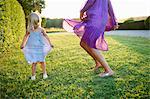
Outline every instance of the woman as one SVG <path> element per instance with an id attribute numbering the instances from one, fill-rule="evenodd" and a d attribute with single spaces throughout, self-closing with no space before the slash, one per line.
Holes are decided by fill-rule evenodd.
<path id="1" fill-rule="evenodd" d="M 117 28 L 117 23 L 114 14 L 112 6 L 110 0 L 88 0 L 83 7 L 80 12 L 80 17 L 81 21 L 82 22 L 73 20 L 65 19 L 63 23 L 63 26 L 66 30 L 71 31 L 77 34 L 77 36 L 82 37 L 81 40 L 80 44 L 83 49 L 94 59 L 96 64 L 95 69 L 95 70 L 99 70 L 97 69 L 102 66 L 103 67 L 105 71 L 104 72 L 99 74 L 100 77 L 104 77 L 111 76 L 114 74 L 113 70 L 111 69 L 105 59 L 99 51 L 99 50 L 106 51 L 108 50 L 108 46 L 104 38 L 104 31 L 109 31 Z"/>

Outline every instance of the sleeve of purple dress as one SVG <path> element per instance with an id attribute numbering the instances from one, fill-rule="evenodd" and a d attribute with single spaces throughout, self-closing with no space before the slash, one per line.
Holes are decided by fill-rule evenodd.
<path id="1" fill-rule="evenodd" d="M 114 14 L 113 8 L 110 0 L 108 0 L 108 10 L 109 14 L 112 19 L 112 21 L 113 25 L 117 25 L 116 18 Z"/>
<path id="2" fill-rule="evenodd" d="M 81 10 L 81 12 L 85 12 L 86 11 L 94 4 L 95 0 L 87 0 L 87 1 L 85 5 Z"/>

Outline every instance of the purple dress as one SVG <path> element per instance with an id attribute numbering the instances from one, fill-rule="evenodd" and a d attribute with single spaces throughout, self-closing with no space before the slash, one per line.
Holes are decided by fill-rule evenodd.
<path id="1" fill-rule="evenodd" d="M 81 21 L 66 19 L 63 22 L 63 28 L 68 31 L 70 32 L 74 32 L 77 36 L 82 37 L 81 40 L 87 43 L 89 47 L 101 50 L 106 51 L 108 50 L 108 46 L 104 38 L 104 33 L 105 31 L 109 31 L 113 29 L 113 27 L 117 24 L 116 21 L 116 20 L 110 0 L 89 0 L 85 3 L 84 7 L 80 10 L 83 12 L 85 12 L 85 17 L 86 15 L 87 19 L 86 21 Z"/>

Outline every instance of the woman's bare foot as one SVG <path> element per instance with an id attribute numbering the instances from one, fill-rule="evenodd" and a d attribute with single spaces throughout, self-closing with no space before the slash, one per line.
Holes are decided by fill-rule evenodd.
<path id="1" fill-rule="evenodd" d="M 96 61 L 96 63 L 95 61 L 96 65 L 94 69 L 95 72 L 98 72 L 99 68 L 103 67 L 102 66 L 99 62 Z"/>
<path id="2" fill-rule="evenodd" d="M 114 75 L 114 72 L 112 71 L 108 72 L 104 72 L 99 74 L 100 77 L 102 78 L 112 76 Z"/>
<path id="3" fill-rule="evenodd" d="M 99 66 L 95 66 L 94 68 L 94 72 L 97 73 L 99 72 L 99 68 L 103 67 L 100 65 Z"/>

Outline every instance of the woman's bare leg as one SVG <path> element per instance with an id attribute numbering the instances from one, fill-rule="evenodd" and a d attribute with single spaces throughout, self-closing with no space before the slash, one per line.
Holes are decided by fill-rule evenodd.
<path id="1" fill-rule="evenodd" d="M 84 46 L 82 46 L 83 44 L 81 46 L 85 51 L 86 49 L 86 51 L 94 60 L 96 65 L 95 66 L 95 70 L 97 70 L 100 66 L 101 68 L 101 64 L 94 56 L 92 52 L 91 54 L 91 48 L 88 47 L 87 44 L 84 44 Z"/>
<path id="2" fill-rule="evenodd" d="M 95 59 L 99 62 L 100 62 L 100 64 L 104 67 L 105 71 L 105 73 L 108 73 L 113 74 L 113 72 L 111 68 L 109 66 L 105 59 L 102 55 L 103 54 L 99 53 L 99 50 L 92 48 L 91 48 L 83 41 L 82 40 L 80 44 L 82 48 L 83 47 L 85 50 L 85 51 L 89 52 L 86 50 L 92 51 L 90 52 L 91 54 L 94 58 Z"/>
<path id="3" fill-rule="evenodd" d="M 97 60 L 95 60 L 96 67 L 101 67 L 102 66 L 100 62 Z"/>

